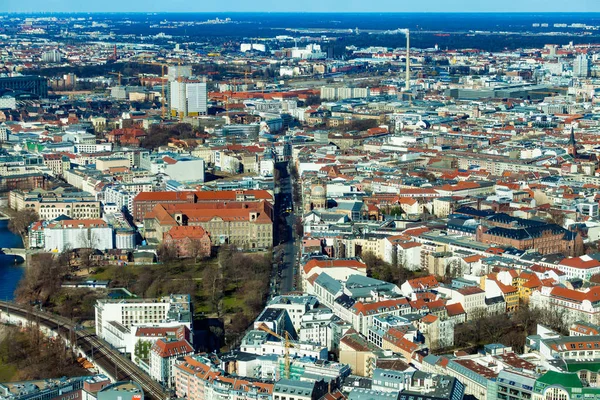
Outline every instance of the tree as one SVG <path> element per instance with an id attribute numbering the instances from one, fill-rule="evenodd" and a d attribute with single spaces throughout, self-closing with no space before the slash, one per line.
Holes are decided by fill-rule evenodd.
<path id="1" fill-rule="evenodd" d="M 304 229 L 301 217 L 296 217 L 296 219 L 294 223 L 294 227 L 296 235 L 301 238 L 303 237 L 304 233 Z"/>
<path id="2" fill-rule="evenodd" d="M 377 127 L 379 124 L 377 120 L 373 119 L 358 119 L 356 120 L 352 120 L 345 128 L 345 130 L 352 131 L 365 131 L 372 128 Z"/>
<path id="3" fill-rule="evenodd" d="M 297 181 L 299 177 L 299 174 L 296 166 L 294 165 L 293 164 L 290 168 L 290 173 L 292 177 L 295 181 Z"/>
<path id="4" fill-rule="evenodd" d="M 28 227 L 34 222 L 39 220 L 39 217 L 35 210 L 26 208 L 15 213 L 9 222 L 8 227 L 10 231 L 21 236 L 23 239 L 27 233 Z"/>
<path id="5" fill-rule="evenodd" d="M 431 182 L 435 182 L 437 179 L 435 175 L 433 173 L 429 172 L 426 172 L 422 174 L 423 178 L 427 180 L 427 181 L 431 183 Z"/>
<path id="6" fill-rule="evenodd" d="M 599 249 L 598 244 L 598 242 L 593 242 L 585 244 L 585 252 L 586 254 L 590 254 L 597 253 Z"/>
<path id="7" fill-rule="evenodd" d="M 157 255 L 160 262 L 164 263 L 168 263 L 172 262 L 177 259 L 177 249 L 173 244 L 164 242 L 157 248 Z"/>
<path id="8" fill-rule="evenodd" d="M 400 260 L 401 257 L 399 256 L 397 246 L 395 245 L 393 245 L 392 250 L 392 261 L 391 263 L 393 268 L 397 268 L 401 265 L 404 266 L 403 264 L 403 260 Z"/>
<path id="9" fill-rule="evenodd" d="M 64 246 L 63 251 L 57 256 L 56 261 L 58 264 L 66 267 L 68 271 L 72 271 L 73 267 L 73 253 L 72 249 L 68 246 Z"/>
<path id="10" fill-rule="evenodd" d="M 198 259 L 202 254 L 202 244 L 200 240 L 198 239 L 190 239 L 190 240 L 187 246 L 188 246 L 188 254 L 193 258 L 195 263 L 199 260 Z"/>
<path id="11" fill-rule="evenodd" d="M 191 139 L 195 138 L 197 133 L 190 124 L 184 123 L 179 123 L 171 125 L 163 124 L 156 125 L 152 125 L 148 131 L 148 135 L 141 141 L 141 146 L 148 149 L 154 149 L 168 144 L 171 138 L 180 139 Z"/>
<path id="12" fill-rule="evenodd" d="M 401 207 L 399 206 L 394 206 L 396 207 L 392 207 L 389 211 L 389 215 L 397 217 L 401 216 L 403 213 L 403 211 Z"/>
<path id="13" fill-rule="evenodd" d="M 83 230 L 80 235 L 80 239 L 81 247 L 78 252 L 79 263 L 80 267 L 85 268 L 89 275 L 91 268 L 96 266 L 95 251 L 98 246 L 98 239 L 93 231 Z"/>
<path id="14" fill-rule="evenodd" d="M 367 271 L 373 278 L 389 282 L 394 282 L 394 276 L 391 264 L 387 263 L 381 259 L 371 252 L 366 252 L 361 255 L 362 260 L 367 266 Z"/>
<path id="15" fill-rule="evenodd" d="M 449 279 L 450 280 L 454 278 L 456 278 L 462 275 L 462 263 L 460 259 L 454 259 L 450 261 L 449 261 L 447 265 L 446 266 L 445 275 L 445 279 Z"/>
<path id="16" fill-rule="evenodd" d="M 144 360 L 149 360 L 150 350 L 152 346 L 152 342 L 147 340 L 140 340 L 135 344 L 134 351 L 134 355 L 137 359 Z"/>
<path id="17" fill-rule="evenodd" d="M 63 341 L 45 337 L 40 334 L 39 326 L 33 326 L 22 328 L 9 326 L 5 327 L 0 343 L 0 363 L 16 367 L 17 372 L 11 379 L 18 380 L 40 380 L 62 376 L 81 376 L 87 373 L 76 361 L 76 356 Z"/>
<path id="18" fill-rule="evenodd" d="M 25 277 L 20 282 L 15 293 L 17 301 L 24 304 L 28 304 L 37 303 L 46 304 L 51 296 L 59 290 L 64 276 L 69 272 L 67 267 L 56 262 L 52 254 L 46 253 L 43 253 L 33 256 L 25 273 Z"/>
<path id="19" fill-rule="evenodd" d="M 314 95 L 309 95 L 304 102 L 305 107 L 306 106 L 310 106 L 319 105 L 321 104 L 321 100 L 320 96 Z"/>
<path id="20" fill-rule="evenodd" d="M 221 278 L 221 273 L 218 266 L 213 265 L 209 265 L 204 269 L 203 274 L 202 283 L 203 281 L 204 290 L 207 295 L 213 312 L 217 312 L 220 317 L 221 307 L 220 307 L 223 294 L 223 281 Z"/>
<path id="21" fill-rule="evenodd" d="M 95 251 L 91 248 L 83 248 L 78 251 L 79 260 L 79 264 L 81 268 L 85 268 L 88 274 L 89 274 L 92 267 L 97 266 L 94 257 Z"/>
<path id="22" fill-rule="evenodd" d="M 550 218 L 550 222 L 555 224 L 561 226 L 565 223 L 566 217 L 565 213 L 561 212 L 562 211 L 558 211 L 556 212 L 552 212 Z"/>

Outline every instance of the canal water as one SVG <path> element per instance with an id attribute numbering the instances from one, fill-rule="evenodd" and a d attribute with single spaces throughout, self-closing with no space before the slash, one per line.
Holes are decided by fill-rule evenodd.
<path id="1" fill-rule="evenodd" d="M 14 297 L 14 292 L 20 280 L 23 276 L 25 271 L 25 264 L 14 265 L 14 256 L 7 256 L 0 254 L 0 300 L 12 300 Z M 8 220 L 0 220 L 0 248 L 18 248 L 23 246 L 20 236 L 14 234 L 8 230 Z"/>

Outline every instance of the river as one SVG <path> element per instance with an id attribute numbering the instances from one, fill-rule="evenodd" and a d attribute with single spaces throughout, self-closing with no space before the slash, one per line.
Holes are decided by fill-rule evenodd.
<path id="1" fill-rule="evenodd" d="M 14 297 L 14 292 L 25 271 L 25 264 L 15 265 L 13 256 L 0 255 L 0 300 L 12 300 Z M 8 220 L 0 220 L 0 248 L 15 248 L 22 247 L 23 245 L 21 238 L 8 230 Z"/>

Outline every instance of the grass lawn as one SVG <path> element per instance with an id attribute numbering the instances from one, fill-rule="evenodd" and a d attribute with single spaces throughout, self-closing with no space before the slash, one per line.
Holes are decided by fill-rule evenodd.
<path id="1" fill-rule="evenodd" d="M 244 313 L 248 313 L 249 311 L 247 306 L 245 302 L 234 296 L 230 296 L 232 297 L 225 297 L 223 300 L 223 306 L 226 314 L 233 312 L 237 312 L 240 308 Z"/>
<path id="2" fill-rule="evenodd" d="M 9 382 L 15 374 L 17 370 L 13 365 L 8 365 L 0 364 L 0 382 Z"/>

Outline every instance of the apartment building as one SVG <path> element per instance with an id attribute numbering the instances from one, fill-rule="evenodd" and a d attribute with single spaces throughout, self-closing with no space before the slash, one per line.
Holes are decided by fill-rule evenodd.
<path id="1" fill-rule="evenodd" d="M 166 338 L 161 338 L 154 342 L 150 351 L 150 376 L 155 380 L 169 387 L 173 387 L 175 380 L 175 368 L 177 360 L 182 357 L 194 355 L 194 349 L 186 339 Z"/>
<path id="2" fill-rule="evenodd" d="M 101 219 L 84 219 L 82 220 L 63 220 L 50 222 L 44 221 L 39 221 L 33 224 L 29 230 L 29 244 L 30 248 L 42 248 L 46 251 L 53 252 L 62 252 L 67 249 L 72 249 L 89 248 L 101 250 L 114 249 L 114 229 Z"/>
<path id="3" fill-rule="evenodd" d="M 123 299 L 114 300 L 110 299 L 99 299 L 95 306 L 95 318 L 96 334 L 105 340 L 107 327 L 111 324 L 129 329 L 135 324 L 156 324 L 174 322 L 191 329 L 193 312 L 190 294 L 177 294 L 159 298 L 151 299 L 143 299 L 139 298 Z"/>
<path id="4" fill-rule="evenodd" d="M 31 191 L 14 190 L 9 193 L 9 203 L 11 208 L 17 211 L 25 209 L 33 209 L 38 215 L 41 220 L 52 220 L 62 215 L 76 219 L 96 219 L 100 218 L 101 212 L 100 202 L 86 192 L 50 192 L 39 189 Z"/>
<path id="5" fill-rule="evenodd" d="M 182 204 L 159 204 L 151 212 L 146 214 L 143 222 L 146 239 L 155 242 L 161 242 L 168 231 L 175 226 L 199 226 L 209 233 L 213 245 L 218 246 L 228 244 L 247 249 L 267 248 L 273 246 L 273 208 L 269 202 L 263 200 L 256 202 L 237 202 Z"/>
<path id="6" fill-rule="evenodd" d="M 215 368 L 209 360 L 201 356 L 185 356 L 183 362 L 175 366 L 174 371 L 175 377 L 174 381 L 175 387 L 175 391 L 178 397 L 193 400 L 211 400 L 215 399 L 224 400 L 237 400 L 241 399 L 256 400 L 273 400 L 272 394 L 274 387 L 273 383 L 251 380 L 240 377 L 225 376 L 224 371 Z"/>

